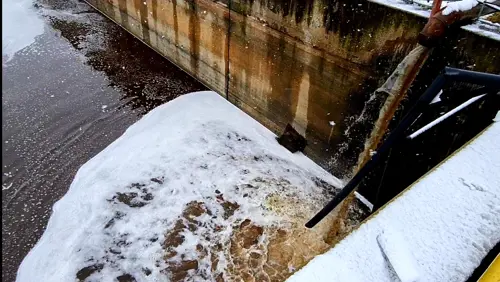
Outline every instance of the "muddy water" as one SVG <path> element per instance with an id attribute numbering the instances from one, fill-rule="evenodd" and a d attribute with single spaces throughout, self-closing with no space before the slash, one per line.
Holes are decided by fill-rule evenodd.
<path id="1" fill-rule="evenodd" d="M 52 205 L 66 192 L 78 168 L 122 134 L 127 127 L 154 107 L 185 93 L 205 89 L 202 85 L 112 23 L 93 11 L 88 5 L 77 1 L 50 1 L 36 3 L 37 9 L 45 23 L 45 32 L 30 46 L 20 52 L 10 61 L 3 66 L 2 79 L 2 174 L 2 268 L 2 281 L 13 281 L 19 264 L 41 235 L 49 218 Z"/>

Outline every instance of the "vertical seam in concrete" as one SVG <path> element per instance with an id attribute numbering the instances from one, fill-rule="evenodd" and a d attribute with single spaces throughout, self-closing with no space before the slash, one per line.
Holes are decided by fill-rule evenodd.
<path id="1" fill-rule="evenodd" d="M 197 1 L 193 0 L 188 0 L 189 10 L 189 31 L 190 53 L 190 62 L 191 72 L 196 76 L 198 76 L 200 55 L 200 43 L 201 45 L 200 36 L 200 24 L 198 14 L 198 6 Z"/>
<path id="2" fill-rule="evenodd" d="M 295 112 L 295 116 L 292 123 L 293 127 L 303 136 L 306 137 L 307 128 L 308 124 L 308 118 L 307 114 L 308 114 L 309 103 L 310 81 L 309 74 L 306 72 L 302 72 L 302 77 L 301 81 L 299 85 L 297 103 Z"/>
<path id="3" fill-rule="evenodd" d="M 126 0 L 118 0 L 118 8 L 120 12 L 121 22 L 122 26 L 128 29 L 129 29 L 129 25 L 128 18 L 129 17 L 128 13 L 128 9 L 127 5 Z"/>
<path id="4" fill-rule="evenodd" d="M 230 46 L 231 26 L 231 6 L 232 0 L 228 0 L 228 15 L 229 19 L 228 19 L 227 40 L 227 48 L 226 46 L 227 52 L 225 65 L 226 79 L 226 83 L 225 88 L 226 99 L 229 100 L 229 96 L 230 76 L 230 67 L 229 63 L 230 53 Z"/>
<path id="5" fill-rule="evenodd" d="M 151 9 L 152 11 L 150 12 L 153 20 L 154 25 L 154 29 L 153 31 L 156 36 L 156 45 L 159 46 L 158 39 L 158 35 L 160 32 L 158 25 L 159 20 L 158 19 L 157 10 L 158 0 L 151 0 L 151 5 L 152 5 Z"/>
<path id="6" fill-rule="evenodd" d="M 142 0 L 135 0 L 134 2 L 136 10 L 139 12 L 139 17 L 140 25 L 142 33 L 142 39 L 146 44 L 151 45 L 149 33 L 149 29 L 148 12 L 147 2 Z"/>
<path id="7" fill-rule="evenodd" d="M 178 40 L 178 24 L 177 7 L 177 0 L 172 0 L 173 12 L 174 27 L 175 37 L 175 45 L 177 49 L 179 47 Z"/>

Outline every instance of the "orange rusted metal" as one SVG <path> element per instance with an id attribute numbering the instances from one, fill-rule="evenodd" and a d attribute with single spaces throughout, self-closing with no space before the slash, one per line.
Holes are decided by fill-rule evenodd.
<path id="1" fill-rule="evenodd" d="M 359 158 L 355 173 L 371 158 L 370 151 L 375 151 L 385 135 L 386 132 L 395 113 L 421 68 L 427 59 L 430 52 L 429 48 L 422 46 L 417 46 L 405 58 L 396 69 L 384 85 L 377 90 L 377 92 L 384 92 L 388 95 L 386 100 L 380 111 L 379 116 L 375 124 L 371 134 L 365 145 L 364 151 Z M 394 82 L 388 82 L 392 80 Z"/>
<path id="2" fill-rule="evenodd" d="M 380 111 L 379 117 L 375 124 L 371 134 L 365 144 L 365 148 L 358 158 L 358 163 L 354 170 L 354 174 L 362 167 L 366 164 L 371 157 L 370 152 L 376 149 L 383 138 L 395 113 L 421 68 L 427 59 L 431 49 L 422 44 L 418 46 L 403 60 L 395 71 L 388 79 L 382 88 L 387 84 L 390 84 L 388 91 L 382 91 L 388 94 L 387 100 Z M 344 201 L 338 210 L 338 216 L 333 226 L 335 230 L 342 230 L 338 227 L 342 225 L 347 216 L 348 212 L 348 208 L 354 199 L 354 193 L 351 193 Z M 433 7 L 429 21 L 426 26 L 428 25 L 435 14 L 440 13 L 442 0 L 434 0 Z M 398 75 L 398 69 L 404 71 Z M 406 65 L 404 61 L 409 61 L 410 63 Z M 395 82 L 389 82 L 395 78 Z M 413 56 L 413 61 L 409 58 Z"/>
<path id="3" fill-rule="evenodd" d="M 441 9 L 442 0 L 434 0 L 433 2 L 433 6 L 431 12 L 431 17 L 439 12 Z"/>
<path id="4" fill-rule="evenodd" d="M 453 12 L 447 15 L 442 14 L 443 9 L 438 9 L 434 6 L 428 22 L 418 36 L 418 42 L 422 45 L 429 47 L 437 46 L 436 45 L 442 37 L 443 38 L 447 30 L 451 27 L 455 27 L 468 24 L 479 16 L 479 14 L 482 10 L 482 15 L 486 15 L 495 11 L 487 7 L 482 7 L 478 5 L 467 11 L 459 11 Z M 489 3 L 496 5 L 500 5 L 500 0 Z"/>

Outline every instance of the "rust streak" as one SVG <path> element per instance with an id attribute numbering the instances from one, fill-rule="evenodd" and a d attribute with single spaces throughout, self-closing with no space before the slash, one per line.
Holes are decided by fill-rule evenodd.
<path id="1" fill-rule="evenodd" d="M 173 10 L 174 29 L 175 35 L 175 46 L 178 47 L 179 41 L 178 43 L 179 38 L 178 31 L 178 23 L 177 6 L 177 0 L 172 0 Z"/>

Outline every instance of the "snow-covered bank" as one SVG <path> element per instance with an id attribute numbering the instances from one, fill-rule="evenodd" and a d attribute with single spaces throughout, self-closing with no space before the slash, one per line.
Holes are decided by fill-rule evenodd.
<path id="1" fill-rule="evenodd" d="M 476 139 L 414 184 L 414 185 L 366 222 L 327 253 L 317 257 L 287 280 L 289 281 L 379 281 L 399 281 L 396 276 L 402 281 L 465 281 L 486 254 L 500 239 L 500 122 L 498 120 Z"/>
<path id="2" fill-rule="evenodd" d="M 35 37 L 43 33 L 44 29 L 44 22 L 34 9 L 32 0 L 2 0 L 2 61 L 5 62 L 9 61 L 13 57 L 15 53 L 30 45 L 35 41 Z"/>
<path id="3" fill-rule="evenodd" d="M 122 136 L 83 166 L 78 172 L 67 194 L 55 205 L 45 233 L 20 266 L 17 281 L 117 281 L 163 281 L 168 277 L 173 281 L 191 278 L 196 281 L 223 277 L 229 280 L 270 277 L 282 280 L 314 256 L 326 251 L 332 216 L 312 231 L 303 227 L 304 222 L 321 207 L 342 183 L 301 154 L 292 154 L 276 142 L 274 134 L 213 92 L 199 92 L 180 97 L 155 109 L 129 128 Z"/>

